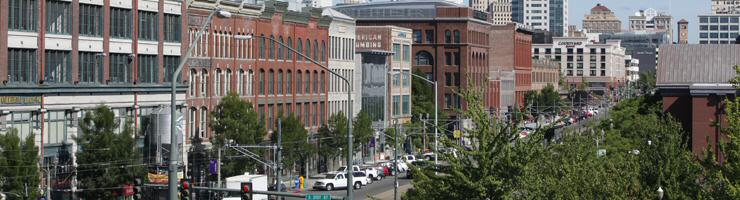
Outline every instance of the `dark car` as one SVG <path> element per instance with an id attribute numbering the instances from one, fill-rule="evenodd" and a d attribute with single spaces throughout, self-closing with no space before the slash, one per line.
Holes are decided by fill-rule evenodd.
<path id="1" fill-rule="evenodd" d="M 277 184 L 272 184 L 268 189 L 268 191 L 277 191 Z M 280 186 L 281 184 L 280 192 L 285 192 L 287 191 L 287 187 L 286 185 L 281 183 Z"/>

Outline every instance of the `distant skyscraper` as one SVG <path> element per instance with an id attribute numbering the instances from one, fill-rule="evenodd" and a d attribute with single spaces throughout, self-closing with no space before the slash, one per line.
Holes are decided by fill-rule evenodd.
<path id="1" fill-rule="evenodd" d="M 733 43 L 735 38 L 740 34 L 740 14 L 712 14 L 708 15 L 699 15 L 699 44 L 728 44 Z"/>
<path id="2" fill-rule="evenodd" d="M 634 32 L 638 32 L 642 31 L 647 32 L 664 32 L 668 33 L 670 41 L 673 41 L 672 16 L 666 13 L 662 12 L 658 12 L 654 9 L 650 8 L 645 10 L 641 10 L 635 13 L 633 16 L 629 16 L 629 31 Z"/>
<path id="3" fill-rule="evenodd" d="M 715 14 L 740 14 L 740 0 L 712 0 L 712 13 Z"/>
<path id="4" fill-rule="evenodd" d="M 621 22 L 617 16 L 608 8 L 602 4 L 598 4 L 592 8 L 590 14 L 587 14 L 583 20 L 583 28 L 588 30 L 588 32 L 595 33 L 612 33 L 621 32 Z"/>
<path id="5" fill-rule="evenodd" d="M 491 20 L 493 24 L 502 25 L 508 23 L 512 21 L 512 5 L 511 0 L 492 0 L 489 7 L 490 12 L 491 16 Z"/>
<path id="6" fill-rule="evenodd" d="M 546 1 L 542 0 L 512 0 L 512 20 L 523 24 L 531 26 L 536 30 L 544 30 L 551 31 L 556 36 L 563 36 L 566 32 L 565 26 L 566 28 L 568 25 L 568 0 L 550 0 Z"/>
<path id="7" fill-rule="evenodd" d="M 681 44 L 688 44 L 688 24 L 689 22 L 684 19 L 680 19 L 682 20 L 678 21 L 678 43 Z"/>

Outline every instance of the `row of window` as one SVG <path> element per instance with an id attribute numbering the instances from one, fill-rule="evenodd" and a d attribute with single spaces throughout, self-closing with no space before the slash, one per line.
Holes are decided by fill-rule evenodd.
<path id="1" fill-rule="evenodd" d="M 56 146 L 63 143 L 69 139 L 70 128 L 77 126 L 75 119 L 79 113 L 69 110 L 49 110 L 44 113 L 33 111 L 15 111 L 8 114 L 7 118 L 3 117 L 4 124 L 10 128 L 14 128 L 22 141 L 35 134 L 33 129 L 40 129 L 43 116 L 43 141 L 44 145 Z M 111 108 L 118 125 L 113 132 L 120 133 L 126 125 L 126 121 L 131 117 L 131 108 Z M 8 129 L 0 130 L 0 135 L 6 134 Z M 141 111 L 151 108 L 142 108 Z M 82 111 L 83 116 L 87 111 Z M 145 114 L 148 115 L 150 111 Z"/>
<path id="2" fill-rule="evenodd" d="M 734 33 L 700 33 L 700 38 L 705 38 L 703 39 L 710 38 L 726 38 L 733 39 L 737 37 L 740 33 L 736 32 L 732 32 Z"/>
<path id="3" fill-rule="evenodd" d="M 701 17 L 700 18 L 700 23 L 739 23 L 740 21 L 740 17 L 707 17 L 703 16 Z"/>
<path id="4" fill-rule="evenodd" d="M 72 31 L 72 24 L 75 14 L 77 14 L 79 22 L 79 34 L 85 36 L 102 36 L 104 25 L 104 17 L 103 6 L 97 5 L 80 3 L 78 13 L 73 13 L 72 12 L 72 3 L 67 1 L 50 0 L 46 0 L 46 23 L 45 30 L 51 34 L 56 34 L 69 35 Z M 9 0 L 9 29 L 16 31 L 26 31 L 33 32 L 37 31 L 38 21 L 38 0 Z M 110 36 L 116 38 L 131 38 L 131 32 L 134 21 L 132 20 L 133 16 L 131 9 L 110 7 Z M 138 15 L 139 39 L 146 40 L 157 41 L 159 28 L 158 13 L 145 11 L 138 11 Z M 169 14 L 164 14 L 164 41 L 177 42 L 181 41 L 181 20 L 179 15 Z"/>
<path id="5" fill-rule="evenodd" d="M 329 79 L 330 77 L 329 92 L 347 92 L 349 88 L 349 86 L 341 79 L 337 76 L 331 75 L 330 74 Z M 354 83 L 354 70 L 352 69 L 333 69 L 334 72 L 346 78 L 347 78 L 350 83 Z"/>
<path id="6" fill-rule="evenodd" d="M 130 59 L 128 54 L 115 54 L 113 53 L 108 56 L 110 63 L 108 81 L 104 78 L 103 68 L 106 56 L 102 53 L 90 52 L 79 52 L 79 57 L 77 79 L 80 83 L 92 83 L 99 84 L 109 82 L 112 83 L 127 83 L 131 82 L 132 69 Z M 8 51 L 8 69 L 9 83 L 16 84 L 36 84 L 38 81 L 38 75 L 39 69 L 36 49 L 18 49 L 10 48 Z M 45 55 L 44 84 L 51 84 L 73 83 L 72 72 L 73 65 L 71 61 L 71 51 L 46 50 Z M 159 80 L 159 69 L 156 55 L 139 55 L 137 76 L 140 83 L 157 83 Z M 170 81 L 172 71 L 179 62 L 179 57 L 175 56 L 164 56 L 165 81 Z"/>
<path id="7" fill-rule="evenodd" d="M 411 71 L 409 70 L 401 70 L 395 69 L 393 70 L 392 79 L 392 84 L 394 88 L 402 87 L 403 88 L 410 88 L 411 82 Z"/>
<path id="8" fill-rule="evenodd" d="M 330 47 L 329 59 L 342 60 L 354 60 L 355 48 L 354 42 L 355 40 L 351 38 L 344 38 L 340 37 L 330 36 Z"/>
<path id="9" fill-rule="evenodd" d="M 264 104 L 258 105 L 257 111 L 261 119 L 266 123 L 268 129 L 274 129 L 276 126 L 278 117 L 283 116 L 294 115 L 306 127 L 315 127 L 320 126 L 326 123 L 326 117 L 325 112 L 326 106 L 324 102 L 307 102 L 303 103 L 295 103 L 295 109 L 290 108 L 294 105 L 290 103 L 286 104 Z"/>
<path id="10" fill-rule="evenodd" d="M 392 98 L 393 104 L 392 102 L 393 108 L 393 115 L 396 116 L 406 116 L 411 114 L 410 107 L 410 95 L 393 95 Z"/>
<path id="11" fill-rule="evenodd" d="M 576 76 L 583 76 L 584 74 L 584 70 L 575 70 Z M 566 75 L 569 76 L 574 76 L 574 70 L 566 70 Z M 590 70 L 589 76 L 597 76 L 597 71 L 599 70 Z M 606 70 L 600 70 L 600 76 L 606 76 Z"/>
<path id="12" fill-rule="evenodd" d="M 302 39 L 299 38 L 295 41 L 297 46 L 293 46 L 293 41 L 289 36 L 286 44 L 281 35 L 277 39 L 273 36 L 269 36 L 269 40 L 262 34 L 259 39 L 259 58 L 264 59 L 291 60 L 293 56 L 291 51 L 285 48 L 282 44 L 294 49 L 307 57 L 315 61 L 320 62 L 326 61 L 326 43 L 322 39 L 320 47 L 318 40 L 313 39 L 313 50 L 311 47 L 311 41 L 307 38 L 304 44 Z M 302 56 L 296 54 L 296 60 L 301 61 L 307 60 Z M 269 45 L 269 49 L 266 50 L 266 45 Z M 279 43 L 275 44 L 277 40 Z"/>
<path id="13" fill-rule="evenodd" d="M 549 48 L 533 48 L 533 54 L 539 54 L 544 51 L 545 54 L 560 54 L 562 53 L 562 48 L 554 48 L 554 53 L 553 53 L 553 49 Z M 601 54 L 605 54 L 607 53 L 606 48 L 599 48 L 601 49 L 593 48 L 589 48 L 589 53 L 591 54 L 595 54 L 599 53 Z M 575 52 L 578 54 L 583 54 L 584 52 L 584 48 L 575 48 Z M 574 52 L 574 48 L 566 48 L 567 54 L 573 54 Z"/>
<path id="14" fill-rule="evenodd" d="M 416 44 L 423 43 L 435 43 L 435 31 L 433 30 L 424 30 L 424 32 L 423 32 L 425 37 L 422 36 L 422 30 L 413 30 L 412 35 L 413 43 L 418 43 Z"/>
<path id="15" fill-rule="evenodd" d="M 403 61 L 410 62 L 410 55 L 411 49 L 410 45 L 406 44 L 400 45 L 402 44 L 394 43 L 393 46 L 393 53 L 394 53 L 393 57 L 393 61 Z"/>
<path id="16" fill-rule="evenodd" d="M 720 30 L 721 31 L 735 31 L 739 30 L 740 26 L 738 25 L 701 25 L 700 28 L 701 31 L 711 30 L 714 31 Z"/>

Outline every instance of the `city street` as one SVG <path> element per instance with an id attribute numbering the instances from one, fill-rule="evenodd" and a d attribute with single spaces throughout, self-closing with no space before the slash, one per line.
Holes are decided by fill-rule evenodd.
<path id="1" fill-rule="evenodd" d="M 379 181 L 373 181 L 373 183 L 368 185 L 362 186 L 362 188 L 358 190 L 354 190 L 356 200 L 371 199 L 370 197 L 380 199 L 393 199 L 393 176 L 388 176 Z M 336 189 L 332 191 L 315 190 L 311 188 L 314 182 L 313 179 L 306 183 L 307 188 L 301 193 L 308 194 L 325 194 L 329 193 L 333 196 L 343 196 L 347 193 L 345 189 Z M 401 173 L 398 180 L 399 182 L 399 198 L 406 191 L 411 187 L 411 179 L 405 179 L 405 173 Z M 285 199 L 297 200 L 302 198 L 287 198 Z"/>

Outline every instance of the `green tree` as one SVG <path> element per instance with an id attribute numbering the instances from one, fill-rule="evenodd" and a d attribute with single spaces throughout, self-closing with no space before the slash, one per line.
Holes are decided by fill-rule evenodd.
<path id="1" fill-rule="evenodd" d="M 639 74 L 639 78 L 637 82 L 637 86 L 643 94 L 649 94 L 655 89 L 656 85 L 656 76 L 655 72 L 644 72 L 646 73 L 641 73 Z"/>
<path id="2" fill-rule="evenodd" d="M 559 94 L 555 89 L 553 85 L 547 84 L 544 88 L 539 91 L 532 91 L 527 94 L 525 98 L 527 105 L 531 110 L 532 115 L 535 116 L 543 115 L 552 116 L 560 112 L 561 100 Z"/>
<path id="3" fill-rule="evenodd" d="M 241 145 L 253 145 L 261 143 L 267 132 L 265 126 L 264 122 L 254 110 L 250 103 L 239 98 L 240 97 L 231 91 L 227 96 L 223 97 L 211 113 L 210 126 L 215 131 L 215 136 L 212 141 L 216 148 L 223 147 L 226 142 L 231 142 Z M 249 158 L 235 158 L 224 161 L 221 172 L 224 177 L 239 175 L 255 167 L 257 163 Z M 238 153 L 230 149 L 226 149 L 224 157 L 236 155 Z"/>
<path id="4" fill-rule="evenodd" d="M 27 199 L 34 199 L 38 198 L 39 194 L 38 188 L 41 175 L 37 166 L 38 160 L 38 149 L 35 145 L 33 135 L 29 135 L 22 142 L 16 129 L 12 128 L 5 133 L 0 135 L 0 191 L 12 193 L 21 196 L 27 196 Z M 28 190 L 23 189 L 27 186 Z"/>
<path id="5" fill-rule="evenodd" d="M 86 199 L 114 199 L 122 191 L 119 189 L 110 189 L 120 187 L 126 184 L 132 184 L 134 177 L 140 177 L 144 175 L 143 166 L 141 162 L 141 154 L 136 147 L 134 138 L 134 134 L 130 119 L 124 122 L 117 120 L 114 113 L 107 106 L 100 106 L 86 113 L 79 123 L 80 135 L 75 139 L 81 148 L 77 155 L 77 178 L 80 184 L 79 187 L 83 189 L 80 196 Z M 116 129 L 120 127 L 123 122 L 123 127 L 121 131 L 117 133 Z"/>
<path id="6" fill-rule="evenodd" d="M 297 165 L 303 164 L 310 154 L 314 151 L 312 146 L 308 144 L 308 132 L 303 125 L 293 114 L 287 117 L 281 117 L 282 145 L 283 150 L 282 153 L 282 162 L 285 169 L 292 169 Z M 278 139 L 277 129 L 271 135 L 271 142 L 276 143 Z"/>
<path id="7" fill-rule="evenodd" d="M 412 109 L 412 117 L 413 121 L 419 120 L 419 116 L 423 115 L 433 119 L 434 117 L 434 94 L 435 94 L 433 85 L 419 78 L 412 76 L 412 100 L 413 104 Z M 439 115 L 439 120 L 447 119 L 447 116 L 445 112 L 440 110 L 438 113 Z M 417 69 L 414 74 L 422 77 L 426 77 L 426 74 Z M 442 101 L 437 103 L 443 103 Z M 441 85 L 437 87 L 441 87 Z"/>
<path id="8" fill-rule="evenodd" d="M 372 127 L 372 121 L 369 115 L 363 110 L 361 110 L 358 115 L 353 122 L 353 148 L 356 152 L 360 152 L 363 157 L 365 150 L 374 134 L 374 131 Z"/>
<path id="9" fill-rule="evenodd" d="M 329 160 L 336 161 L 340 154 L 342 157 L 346 156 L 346 151 L 338 151 L 338 148 L 346 148 L 347 142 L 347 124 L 348 126 L 347 118 L 342 112 L 338 112 L 338 113 L 331 115 L 328 120 L 328 123 L 321 127 L 318 132 L 320 137 L 319 142 L 319 155 L 323 157 L 327 163 Z"/>

